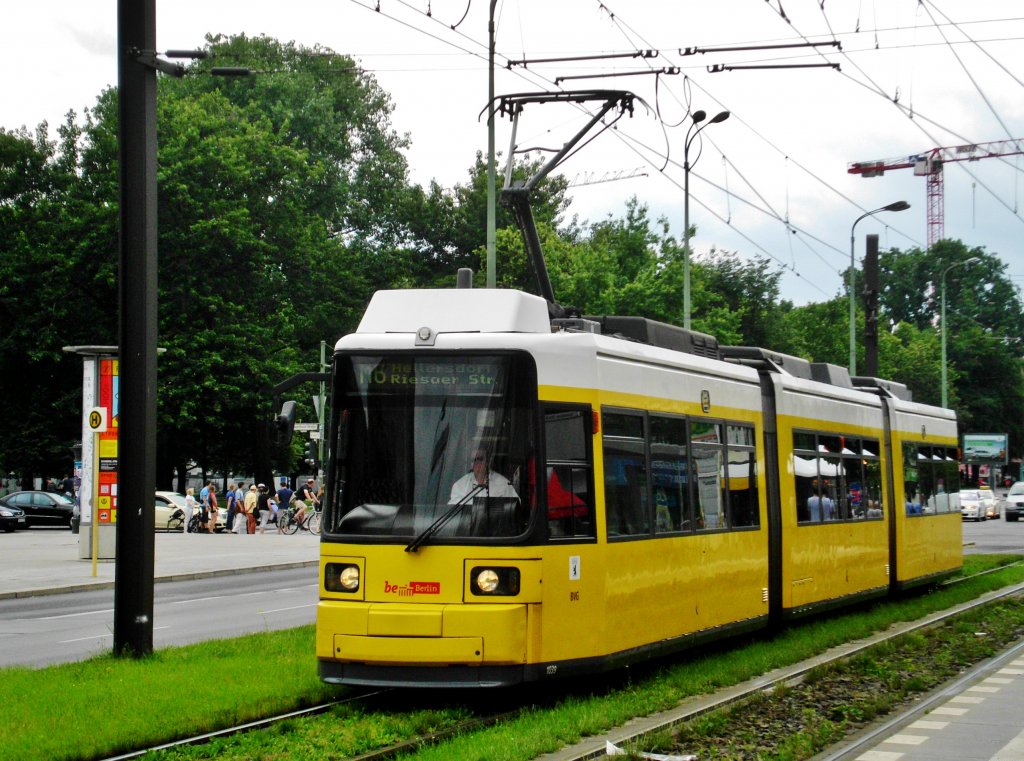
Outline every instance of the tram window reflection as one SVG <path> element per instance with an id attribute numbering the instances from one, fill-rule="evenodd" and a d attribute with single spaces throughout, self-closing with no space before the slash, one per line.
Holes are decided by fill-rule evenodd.
<path id="1" fill-rule="evenodd" d="M 686 418 L 652 415 L 650 419 L 651 463 L 655 518 L 654 523 L 656 533 L 667 533 L 692 530 L 692 522 L 688 492 L 689 481 L 686 442 Z"/>
<path id="2" fill-rule="evenodd" d="M 747 527 L 759 525 L 759 506 L 756 471 L 756 459 L 753 451 L 739 451 L 730 446 L 728 453 L 728 500 L 731 522 L 734 527 Z"/>
<path id="3" fill-rule="evenodd" d="M 728 522 L 725 507 L 725 485 L 722 476 L 724 457 L 721 449 L 702 446 L 694 446 L 692 452 L 695 486 L 695 503 L 697 528 L 710 530 L 728 528 Z"/>
<path id="4" fill-rule="evenodd" d="M 648 499 L 649 489 L 642 416 L 605 412 L 602 416 L 605 432 L 603 444 L 604 458 L 604 476 L 607 530 L 609 537 L 620 536 L 645 535 L 650 533 L 650 523 Z M 613 436 L 612 431 L 619 433 L 640 433 L 639 437 Z"/>

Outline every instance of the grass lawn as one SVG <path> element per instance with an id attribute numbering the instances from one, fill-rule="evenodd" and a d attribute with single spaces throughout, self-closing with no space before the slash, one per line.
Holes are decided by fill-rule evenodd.
<path id="1" fill-rule="evenodd" d="M 241 638 L 162 649 L 142 660 L 103 657 L 40 669 L 0 668 L 0 705 L 4 705 L 5 720 L 0 727 L 0 759 L 66 759 L 108 756 L 346 696 L 347 690 L 322 684 L 317 677 L 313 653 L 314 628 L 308 626 L 293 630 L 248 634 Z M 770 669 L 796 662 L 830 647 L 980 596 L 989 590 L 1024 581 L 1024 566 L 1015 566 L 900 602 L 885 601 L 864 610 L 806 622 L 770 639 L 756 637 L 719 652 L 673 659 L 611 694 L 576 694 L 569 685 L 556 708 L 531 710 L 514 719 L 416 753 L 417 758 L 529 759 L 591 734 L 607 731 L 632 717 L 670 708 L 686 697 L 742 681 Z M 324 716 L 294 720 L 274 728 L 167 754 L 173 757 L 265 758 L 274 759 L 343 758 L 449 726 L 468 717 L 469 711 L 462 705 L 436 705 L 425 692 L 402 710 L 375 712 L 340 705 Z M 1021 559 L 1014 556 L 966 556 L 964 575 Z"/>

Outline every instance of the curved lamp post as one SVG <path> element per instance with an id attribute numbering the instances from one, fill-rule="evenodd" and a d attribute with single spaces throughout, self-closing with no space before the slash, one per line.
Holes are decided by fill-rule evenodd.
<path id="1" fill-rule="evenodd" d="M 954 263 L 946 267 L 942 272 L 940 281 L 941 303 L 940 329 L 941 337 L 941 406 L 946 409 L 948 402 L 947 381 L 946 304 L 946 276 L 949 271 L 959 266 L 982 262 L 980 258 L 972 257 L 963 261 Z"/>
<path id="2" fill-rule="evenodd" d="M 910 208 L 910 204 L 905 201 L 898 201 L 863 214 L 855 220 L 851 227 L 850 244 L 850 271 L 849 294 L 849 372 L 851 376 L 856 375 L 856 349 L 855 308 L 855 227 L 862 220 L 869 216 L 885 211 L 902 211 Z"/>
<path id="3" fill-rule="evenodd" d="M 692 114 L 692 123 L 688 129 L 684 143 L 684 293 L 684 328 L 689 330 L 691 326 L 690 269 L 690 244 L 689 201 L 689 175 L 691 166 L 689 158 L 689 150 L 692 143 L 700 133 L 709 125 L 725 121 L 730 115 L 730 111 L 722 111 L 717 114 L 709 121 L 705 122 L 706 112 L 701 109 Z"/>

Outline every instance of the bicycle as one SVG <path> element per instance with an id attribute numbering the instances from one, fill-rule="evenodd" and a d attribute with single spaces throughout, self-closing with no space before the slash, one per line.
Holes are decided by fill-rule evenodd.
<path id="1" fill-rule="evenodd" d="M 322 509 L 318 506 L 314 507 L 308 511 L 305 521 L 305 527 L 311 534 L 318 535 L 320 534 L 321 526 L 321 515 Z"/>
<path id="2" fill-rule="evenodd" d="M 278 519 L 278 531 L 282 534 L 293 534 L 305 527 L 306 520 L 300 521 L 294 519 L 295 511 L 294 506 L 289 506 L 283 510 L 279 508 Z"/>
<path id="3" fill-rule="evenodd" d="M 320 531 L 320 512 L 315 509 L 308 509 L 306 516 L 300 522 L 294 519 L 295 507 L 289 506 L 285 509 L 279 509 L 277 525 L 279 533 L 285 534 L 293 534 L 302 529 L 304 529 L 317 536 Z"/>

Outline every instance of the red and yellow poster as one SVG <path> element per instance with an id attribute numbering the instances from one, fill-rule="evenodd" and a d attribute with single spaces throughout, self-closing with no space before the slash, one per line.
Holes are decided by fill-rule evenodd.
<path id="1" fill-rule="evenodd" d="M 119 396 L 119 362 L 116 358 L 100 359 L 99 396 L 97 406 L 106 408 L 107 430 L 98 434 L 98 467 L 95 476 L 98 523 L 116 524 L 117 506 Z"/>

